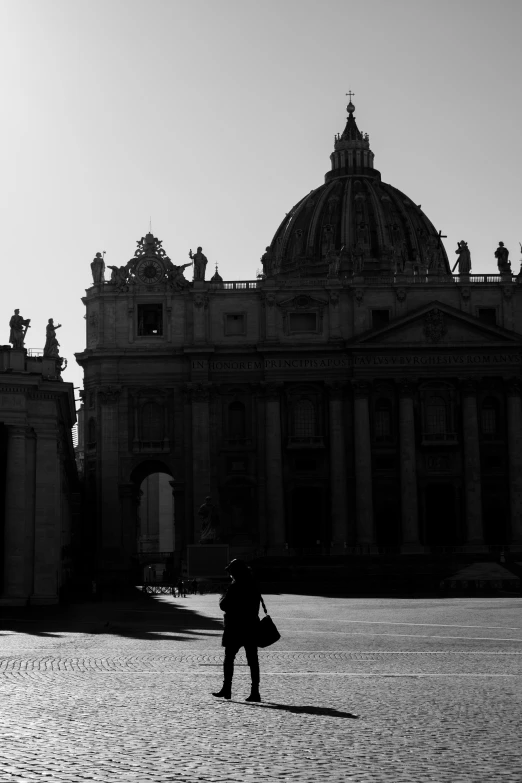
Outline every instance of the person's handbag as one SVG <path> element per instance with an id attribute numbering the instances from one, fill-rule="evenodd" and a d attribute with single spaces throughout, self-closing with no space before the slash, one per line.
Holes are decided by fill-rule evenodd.
<path id="1" fill-rule="evenodd" d="M 261 648 L 267 647 L 278 641 L 281 637 L 273 621 L 269 615 L 262 597 L 261 598 L 261 602 L 265 615 L 258 624 L 257 637 L 257 646 Z"/>

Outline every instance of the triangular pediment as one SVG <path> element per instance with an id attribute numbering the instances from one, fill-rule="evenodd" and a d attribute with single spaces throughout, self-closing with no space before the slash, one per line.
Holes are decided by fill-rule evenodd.
<path id="1" fill-rule="evenodd" d="M 444 346 L 503 345 L 510 344 L 514 346 L 522 344 L 522 336 L 500 327 L 487 324 L 477 318 L 438 301 L 434 301 L 401 318 L 395 319 L 383 328 L 371 330 L 360 335 L 352 341 L 352 344 L 370 345 L 420 346 L 431 347 Z"/>
<path id="2" fill-rule="evenodd" d="M 322 310 L 329 303 L 324 299 L 319 299 L 307 294 L 300 294 L 278 302 L 277 305 L 284 310 L 296 310 L 311 311 L 319 309 Z"/>

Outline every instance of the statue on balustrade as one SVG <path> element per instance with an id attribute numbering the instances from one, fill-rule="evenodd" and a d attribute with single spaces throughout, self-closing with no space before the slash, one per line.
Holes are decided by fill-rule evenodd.
<path id="1" fill-rule="evenodd" d="M 274 261 L 274 258 L 269 245 L 267 246 L 264 253 L 261 258 L 262 267 L 263 269 L 263 273 L 268 276 L 271 272 Z"/>
<path id="2" fill-rule="evenodd" d="M 59 343 L 56 337 L 56 329 L 61 328 L 61 324 L 55 325 L 52 318 L 50 318 L 46 327 L 46 341 L 43 353 L 44 357 L 55 358 L 59 358 Z"/>
<path id="3" fill-rule="evenodd" d="M 471 258 L 469 249 L 467 243 L 463 240 L 457 243 L 459 244 L 455 252 L 459 257 L 452 270 L 453 273 L 458 263 L 458 274 L 461 276 L 469 276 L 471 269 Z"/>
<path id="4" fill-rule="evenodd" d="M 104 279 L 105 263 L 103 259 L 102 253 L 97 252 L 95 257 L 91 263 L 91 267 L 93 279 L 93 284 L 103 283 Z"/>
<path id="5" fill-rule="evenodd" d="M 19 309 L 15 309 L 14 314 L 11 318 L 9 323 L 10 331 L 9 341 L 15 349 L 24 349 L 24 343 L 28 328 L 30 328 L 30 319 L 25 319 L 18 313 L 20 313 Z"/>
<path id="6" fill-rule="evenodd" d="M 495 256 L 497 259 L 498 269 L 501 274 L 511 274 L 511 263 L 509 260 L 509 250 L 505 247 L 503 242 L 499 242 L 499 246 L 495 252 Z"/>
<path id="7" fill-rule="evenodd" d="M 201 505 L 197 513 L 201 517 L 202 523 L 199 541 L 200 544 L 217 543 L 219 540 L 219 529 L 220 521 L 218 508 L 212 502 L 212 498 L 207 496 L 204 504 Z"/>
<path id="8" fill-rule="evenodd" d="M 193 254 L 191 248 L 189 251 L 189 256 L 194 264 L 194 270 L 193 281 L 204 281 L 205 277 L 205 273 L 206 267 L 208 260 L 202 252 L 202 247 L 198 246 L 196 254 Z"/>

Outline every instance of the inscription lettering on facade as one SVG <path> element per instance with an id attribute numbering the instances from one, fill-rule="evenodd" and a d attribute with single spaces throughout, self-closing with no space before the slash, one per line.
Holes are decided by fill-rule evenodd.
<path id="1" fill-rule="evenodd" d="M 399 367 L 414 366 L 445 366 L 452 365 L 456 366 L 498 364 L 509 364 L 514 365 L 522 363 L 522 353 L 482 354 L 414 354 L 410 355 L 400 354 L 346 356 L 306 358 L 270 358 L 250 360 L 192 360 L 191 366 L 193 371 L 227 372 L 235 372 L 242 371 L 249 372 L 273 370 L 341 369 L 350 367 L 379 366 Z"/>

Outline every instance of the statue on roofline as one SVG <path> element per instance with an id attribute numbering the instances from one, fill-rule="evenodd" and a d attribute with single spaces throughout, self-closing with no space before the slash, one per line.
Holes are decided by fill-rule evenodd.
<path id="1" fill-rule="evenodd" d="M 455 252 L 459 257 L 451 271 L 453 273 L 457 265 L 459 269 L 458 274 L 461 276 L 469 276 L 471 269 L 471 258 L 469 249 L 467 243 L 463 240 L 458 243 L 457 249 Z"/>
<path id="2" fill-rule="evenodd" d="M 495 252 L 495 256 L 497 259 L 497 263 L 500 274 L 511 274 L 511 263 L 509 260 L 509 250 L 505 247 L 503 242 L 499 242 L 499 246 Z"/>
<path id="3" fill-rule="evenodd" d="M 202 247 L 198 246 L 196 254 L 193 254 L 191 248 L 189 251 L 189 255 L 194 266 L 194 273 L 193 277 L 194 281 L 204 281 L 205 277 L 205 272 L 208 261 L 207 257 L 202 253 Z"/>
<path id="4" fill-rule="evenodd" d="M 10 331 L 9 341 L 15 349 L 23 349 L 27 330 L 30 326 L 30 319 L 25 319 L 18 313 L 20 313 L 19 309 L 15 309 L 14 314 L 11 318 L 9 323 Z"/>
<path id="5" fill-rule="evenodd" d="M 101 252 L 97 252 L 94 259 L 91 263 L 91 268 L 93 279 L 93 284 L 104 283 L 104 277 L 105 263 Z"/>
<path id="6" fill-rule="evenodd" d="M 46 342 L 44 347 L 43 356 L 51 358 L 59 358 L 59 343 L 56 337 L 56 329 L 61 328 L 61 324 L 55 325 L 52 318 L 50 318 L 46 327 Z"/>

